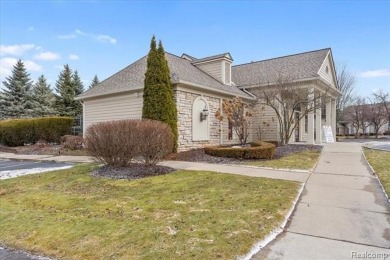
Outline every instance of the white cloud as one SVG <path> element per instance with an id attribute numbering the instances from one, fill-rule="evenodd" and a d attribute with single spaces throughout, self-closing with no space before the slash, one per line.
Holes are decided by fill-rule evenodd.
<path id="1" fill-rule="evenodd" d="M 75 32 L 76 34 L 85 36 L 88 35 L 88 34 L 78 29 L 76 29 Z"/>
<path id="2" fill-rule="evenodd" d="M 29 60 L 23 60 L 23 62 L 25 66 L 28 71 L 42 71 L 42 66 L 41 66 L 33 61 Z"/>
<path id="3" fill-rule="evenodd" d="M 98 41 L 104 42 L 108 42 L 112 44 L 116 44 L 117 40 L 114 38 L 110 36 L 106 35 L 97 35 L 96 38 Z"/>
<path id="4" fill-rule="evenodd" d="M 74 34 L 69 34 L 67 35 L 58 35 L 57 38 L 59 39 L 66 40 L 74 38 L 76 38 L 76 35 Z"/>
<path id="5" fill-rule="evenodd" d="M 30 26 L 29 28 L 28 26 L 28 31 L 34 31 L 36 29 L 32 26 Z"/>
<path id="6" fill-rule="evenodd" d="M 359 74 L 360 77 L 368 78 L 385 77 L 390 76 L 390 69 L 378 69 L 380 70 L 365 71 Z"/>
<path id="7" fill-rule="evenodd" d="M 116 44 L 117 41 L 118 40 L 113 37 L 108 35 L 100 34 L 96 34 L 85 32 L 79 29 L 76 29 L 73 33 L 64 35 L 60 35 L 56 37 L 59 39 L 66 40 L 78 37 L 79 36 L 90 38 L 101 42 L 106 43 Z"/>
<path id="8" fill-rule="evenodd" d="M 71 60 L 79 60 L 79 56 L 75 54 L 70 54 L 68 58 Z"/>
<path id="9" fill-rule="evenodd" d="M 0 55 L 21 55 L 27 51 L 38 48 L 33 44 L 16 44 L 14 45 L 0 45 Z"/>
<path id="10" fill-rule="evenodd" d="M 65 67 L 62 65 L 55 65 L 54 68 L 61 70 Z"/>
<path id="11" fill-rule="evenodd" d="M 0 74 L 1 78 L 4 78 L 10 75 L 12 71 L 14 65 L 17 63 L 18 59 L 14 58 L 10 58 L 8 57 L 6 58 L 1 58 L 0 61 Z M 23 60 L 23 62 L 25 66 L 28 71 L 42 71 L 42 67 L 38 64 L 30 60 Z"/>
<path id="12" fill-rule="evenodd" d="M 35 59 L 42 60 L 50 61 L 57 60 L 61 58 L 61 56 L 60 54 L 48 51 L 44 52 L 42 52 L 34 56 Z"/>

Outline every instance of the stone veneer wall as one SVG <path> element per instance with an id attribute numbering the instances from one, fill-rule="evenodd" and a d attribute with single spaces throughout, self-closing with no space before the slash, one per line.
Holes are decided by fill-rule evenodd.
<path id="1" fill-rule="evenodd" d="M 220 106 L 220 99 L 218 98 L 186 92 L 179 90 L 174 90 L 174 97 L 176 104 L 177 108 L 178 122 L 178 151 L 184 151 L 196 148 L 201 148 L 208 145 L 220 145 L 220 122 L 215 117 L 216 112 Z M 204 100 L 208 103 L 209 109 L 209 114 L 208 119 L 210 124 L 209 129 L 210 136 L 208 141 L 193 141 L 192 134 L 192 108 L 194 100 L 199 96 L 203 96 Z"/>

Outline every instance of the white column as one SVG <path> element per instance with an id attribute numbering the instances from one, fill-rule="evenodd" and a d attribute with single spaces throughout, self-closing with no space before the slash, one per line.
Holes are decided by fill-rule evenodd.
<path id="1" fill-rule="evenodd" d="M 331 112 L 332 114 L 331 109 L 332 111 L 331 106 L 332 104 L 330 99 L 329 98 L 326 102 L 326 124 L 327 126 L 331 126 Z"/>
<path id="2" fill-rule="evenodd" d="M 310 144 L 314 144 L 314 114 L 315 113 L 311 112 L 309 113 L 308 114 L 308 124 L 307 139 L 307 143 Z"/>
<path id="3" fill-rule="evenodd" d="M 300 120 L 299 131 L 299 141 L 303 141 L 303 139 L 305 131 L 305 117 L 304 117 Z"/>
<path id="4" fill-rule="evenodd" d="M 308 113 L 308 121 L 307 138 L 307 143 L 310 144 L 314 144 L 314 111 L 312 111 Z M 309 109 L 312 109 L 314 105 L 313 101 L 314 97 L 314 91 L 312 91 L 312 93 L 308 95 L 308 103 Z"/>
<path id="5" fill-rule="evenodd" d="M 322 129 L 321 116 L 322 118 L 321 112 L 321 108 L 317 108 L 316 111 L 316 140 L 316 144 L 321 144 L 322 142 Z"/>
<path id="6" fill-rule="evenodd" d="M 336 140 L 336 99 L 332 99 L 331 104 L 331 111 L 332 119 L 331 123 L 332 129 L 334 140 Z"/>

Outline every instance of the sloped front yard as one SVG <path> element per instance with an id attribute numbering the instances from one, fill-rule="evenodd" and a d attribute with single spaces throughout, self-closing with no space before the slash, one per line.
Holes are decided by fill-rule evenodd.
<path id="1" fill-rule="evenodd" d="M 209 172 L 181 171 L 161 176 L 130 181 L 91 177 L 89 173 L 96 165 L 79 165 L 71 169 L 48 173 L 0 181 L 0 243 L 15 248 L 21 248 L 36 253 L 61 259 L 135 259 L 139 258 L 154 259 L 231 259 L 248 252 L 253 244 L 264 237 L 281 223 L 290 208 L 300 186 L 298 183 Z"/>

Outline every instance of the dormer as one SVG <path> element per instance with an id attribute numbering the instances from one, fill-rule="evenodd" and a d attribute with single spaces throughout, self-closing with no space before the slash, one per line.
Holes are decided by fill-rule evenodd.
<path id="1" fill-rule="evenodd" d="M 231 85 L 231 65 L 233 61 L 232 57 L 231 57 L 230 53 L 224 53 L 222 54 L 216 55 L 199 59 L 196 59 L 186 54 L 186 59 L 192 59 L 191 62 L 192 64 L 203 71 L 208 74 L 222 83 L 227 85 Z"/>

